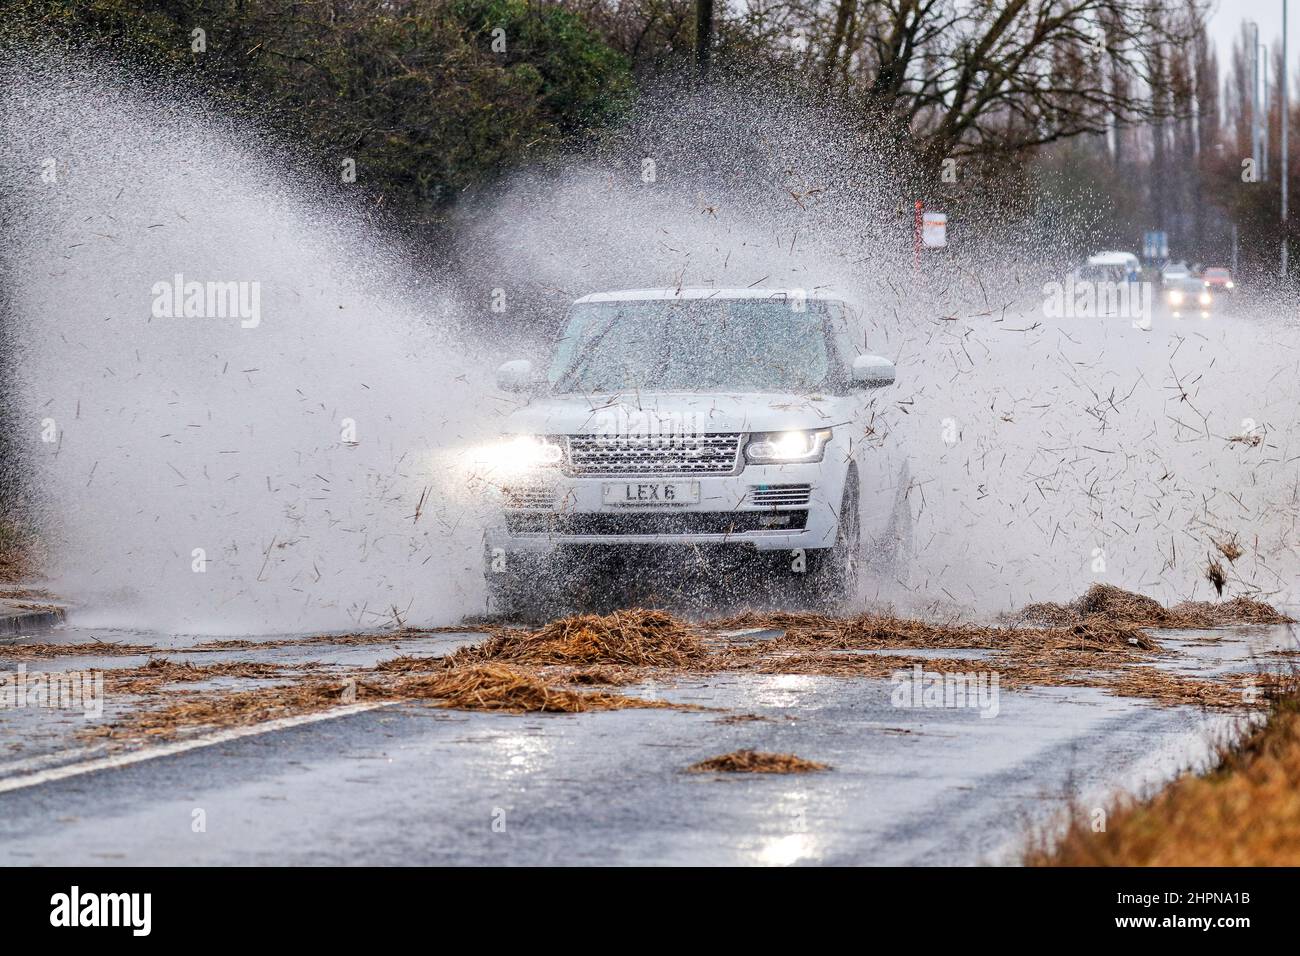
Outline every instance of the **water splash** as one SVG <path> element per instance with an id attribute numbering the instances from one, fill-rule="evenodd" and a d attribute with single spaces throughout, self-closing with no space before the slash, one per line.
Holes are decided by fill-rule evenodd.
<path id="1" fill-rule="evenodd" d="M 479 547 L 484 505 L 448 463 L 492 433 L 512 404 L 486 384 L 491 361 L 544 342 L 568 300 L 587 292 L 623 286 L 832 286 L 854 298 L 872 325 L 869 345 L 899 363 L 899 385 L 882 393 L 861 437 L 909 464 L 906 495 L 915 525 L 915 561 L 900 574 L 868 582 L 868 595 L 910 606 L 940 603 L 990 611 L 1035 598 L 1068 598 L 1098 580 L 1172 597 L 1208 595 L 1203 571 L 1217 541 L 1234 536 L 1246 553 L 1231 568 L 1230 592 L 1258 589 L 1295 600 L 1297 338 L 1288 303 L 1253 303 L 1206 320 L 1159 317 L 1149 332 L 1121 319 L 1047 319 L 1043 283 L 1063 276 L 1096 224 L 1084 201 L 1054 211 L 993 190 L 953 208 L 952 247 L 913 270 L 910 221 L 913 176 L 889 149 L 813 106 L 790 106 L 775 126 L 770 103 L 744 96 L 644 103 L 624 133 L 580 160 L 522 174 L 461 210 L 458 272 L 431 283 L 349 202 L 319 197 L 274 142 L 188 98 L 144 90 L 113 72 L 39 59 L 7 72 L 0 113 L 9 241 L 3 251 L 20 410 L 14 420 L 53 555 L 55 585 L 84 604 L 86 621 L 223 633 L 448 621 L 482 606 Z M 154 317 L 155 286 L 179 274 L 190 280 L 258 283 L 260 319 Z M 493 319 L 486 303 L 503 289 L 511 310 Z M 461 331 L 466 301 L 485 313 Z"/>
<path id="2" fill-rule="evenodd" d="M 223 633 L 373 625 L 398 615 L 410 623 L 445 622 L 481 605 L 478 528 L 462 511 L 473 506 L 431 466 L 430 453 L 472 443 L 489 424 L 481 406 L 482 377 L 455 334 L 455 304 L 444 290 L 412 272 L 355 205 L 314 195 L 283 150 L 245 125 L 215 116 L 201 101 L 144 89 L 110 70 L 37 57 L 8 72 L 0 112 L 11 225 L 4 263 L 12 281 L 11 337 L 17 348 L 18 441 L 30 466 L 55 587 L 78 602 L 82 622 Z M 195 299 L 196 315 L 167 317 L 177 276 L 181 283 L 235 283 L 257 292 L 257 322 Z"/>

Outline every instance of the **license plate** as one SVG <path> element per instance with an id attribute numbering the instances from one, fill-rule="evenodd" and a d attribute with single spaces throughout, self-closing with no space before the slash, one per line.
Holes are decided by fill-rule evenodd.
<path id="1" fill-rule="evenodd" d="M 603 485 L 603 501 L 605 505 L 636 507 L 672 506 L 696 504 L 700 501 L 700 482 L 627 482 L 625 483 L 607 483 Z"/>

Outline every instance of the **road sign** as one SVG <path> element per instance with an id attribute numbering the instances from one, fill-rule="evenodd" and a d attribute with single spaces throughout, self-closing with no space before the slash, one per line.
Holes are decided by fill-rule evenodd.
<path id="1" fill-rule="evenodd" d="M 1143 254 L 1145 259 L 1150 260 L 1166 259 L 1169 255 L 1167 233 L 1163 231 L 1147 231 L 1144 235 Z"/>
<path id="2" fill-rule="evenodd" d="M 946 228 L 947 218 L 945 213 L 929 211 L 925 211 L 923 215 L 922 228 L 922 245 L 927 248 L 946 248 Z"/>

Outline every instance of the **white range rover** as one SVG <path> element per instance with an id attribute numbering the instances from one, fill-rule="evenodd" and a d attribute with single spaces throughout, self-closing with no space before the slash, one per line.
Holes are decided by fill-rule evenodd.
<path id="1" fill-rule="evenodd" d="M 501 493 L 500 519 L 485 534 L 485 572 L 494 609 L 511 614 L 535 603 L 557 565 L 597 565 L 596 552 L 719 552 L 763 566 L 805 601 L 836 605 L 851 595 L 857 578 L 865 522 L 873 555 L 896 560 L 910 541 L 911 513 L 906 500 L 907 468 L 880 437 L 873 390 L 895 381 L 894 363 L 866 351 L 866 330 L 849 303 L 835 294 L 788 289 L 674 289 L 607 292 L 588 295 L 575 302 L 544 369 L 526 360 L 509 361 L 498 369 L 498 387 L 529 396 L 506 420 L 505 435 L 490 457 L 487 478 Z"/>

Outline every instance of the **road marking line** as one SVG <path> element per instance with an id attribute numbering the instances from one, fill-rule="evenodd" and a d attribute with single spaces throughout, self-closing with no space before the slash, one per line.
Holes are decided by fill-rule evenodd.
<path id="1" fill-rule="evenodd" d="M 75 762 L 80 762 L 106 750 L 106 746 L 101 744 L 93 747 L 87 747 L 44 753 L 33 757 L 10 761 L 0 764 L 0 780 L 21 774 L 47 768 L 51 766 L 60 766 Z"/>
<path id="2" fill-rule="evenodd" d="M 144 749 L 56 767 L 20 776 L 0 779 L 0 794 L 103 770 L 122 767 L 242 738 L 351 715 L 387 706 L 393 702 L 380 702 L 348 705 L 310 714 L 281 718 L 250 726 L 227 729 L 204 736 L 187 739 Z"/>

